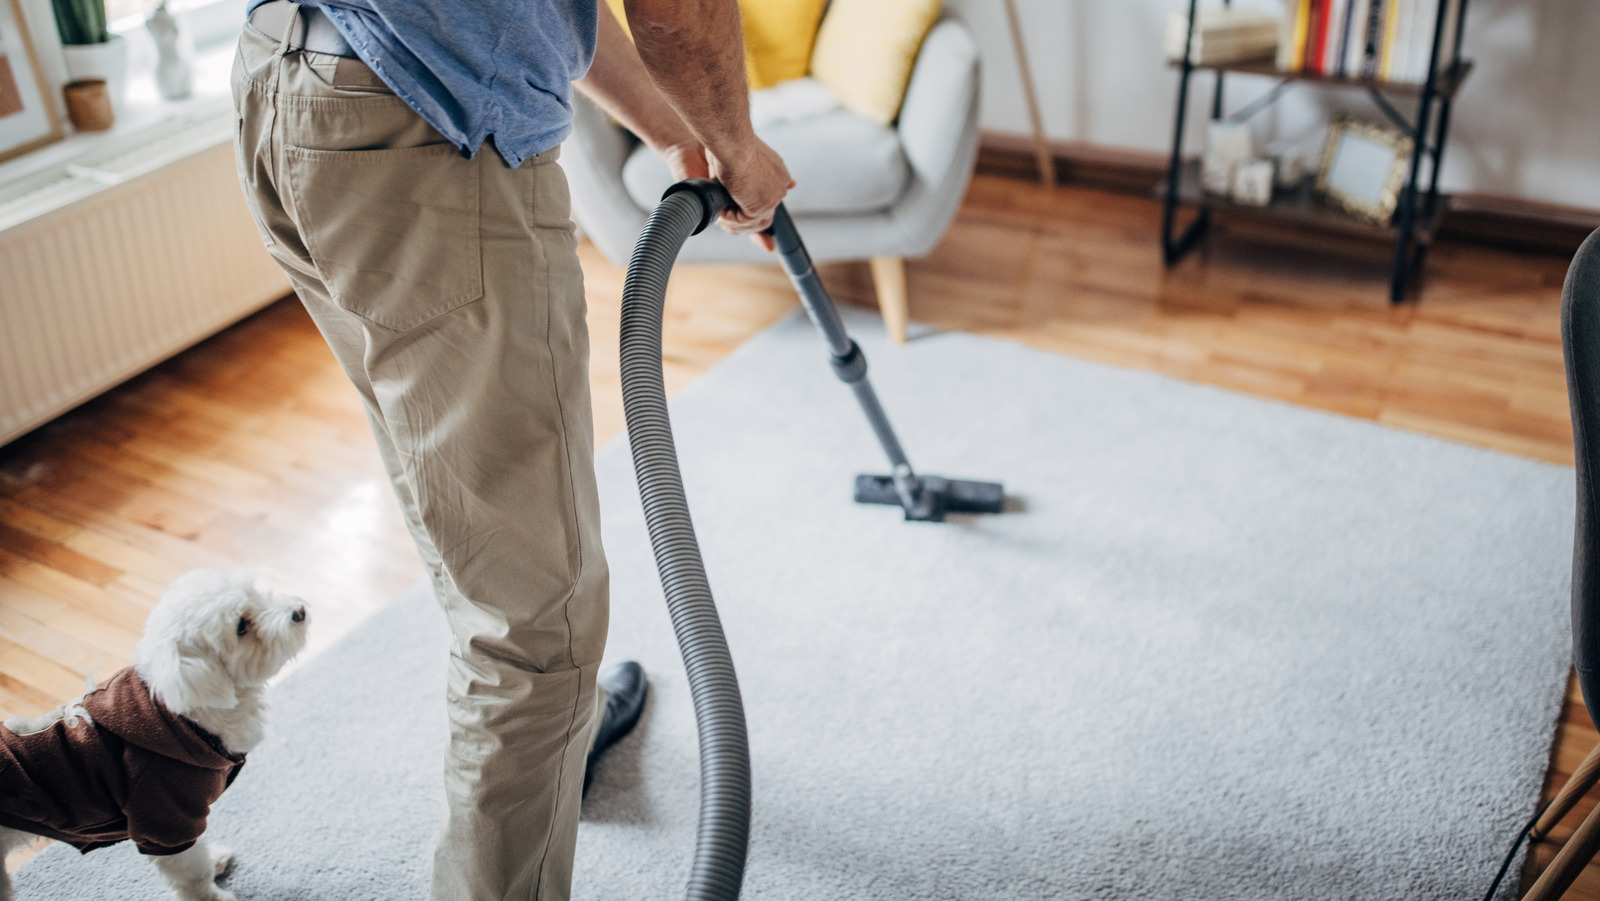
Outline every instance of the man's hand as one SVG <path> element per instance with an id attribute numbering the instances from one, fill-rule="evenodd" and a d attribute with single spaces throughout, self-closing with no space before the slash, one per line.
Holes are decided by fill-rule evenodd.
<path id="1" fill-rule="evenodd" d="M 712 178 L 711 171 L 703 146 L 691 138 L 684 143 L 651 147 L 667 163 L 675 183 L 691 178 Z"/>
<path id="2" fill-rule="evenodd" d="M 743 160 L 738 165 L 728 165 L 715 156 L 709 158 L 702 145 L 694 141 L 652 148 L 667 162 L 675 182 L 691 178 L 706 178 L 720 181 L 733 199 L 735 205 L 724 212 L 718 222 L 719 227 L 732 234 L 749 234 L 754 242 L 770 252 L 774 247 L 772 236 L 761 233 L 769 228 L 777 205 L 794 183 L 780 157 L 767 145 L 756 138 Z"/>
<path id="3" fill-rule="evenodd" d="M 596 53 L 588 75 L 576 84 L 663 157 L 676 180 L 697 176 L 721 180 L 735 205 L 720 218 L 719 226 L 733 234 L 749 234 L 758 245 L 772 251 L 772 238 L 759 233 L 770 227 L 774 210 L 794 183 L 780 157 L 754 134 L 750 124 L 738 11 L 735 0 L 626 0 L 637 46 L 631 42 L 605 3 L 600 3 Z"/>
<path id="4" fill-rule="evenodd" d="M 723 212 L 719 225 L 732 234 L 749 234 L 761 246 L 770 252 L 774 247 L 772 236 L 761 233 L 770 227 L 775 210 L 786 194 L 795 184 L 781 158 L 766 144 L 753 136 L 741 159 L 725 161 L 716 155 L 711 156 L 711 173 L 728 191 L 736 207 Z"/>

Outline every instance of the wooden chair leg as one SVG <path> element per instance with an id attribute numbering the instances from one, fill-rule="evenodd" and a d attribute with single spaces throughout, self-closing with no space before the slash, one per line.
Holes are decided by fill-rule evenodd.
<path id="1" fill-rule="evenodd" d="M 1523 897 L 1522 901 L 1554 901 L 1562 896 L 1600 849 L 1600 806 L 1597 806 L 1583 821 L 1549 866 Z"/>
<path id="2" fill-rule="evenodd" d="M 1054 155 L 1047 142 L 1039 111 L 1031 68 L 1029 64 L 1023 32 L 1015 5 L 1015 0 L 1004 0 L 1014 49 L 1016 54 L 1027 108 L 1029 113 L 1033 134 L 1039 176 L 1042 184 L 1048 187 L 1055 186 L 1057 177 L 1054 162 Z"/>
<path id="3" fill-rule="evenodd" d="M 1600 780 L 1600 744 L 1597 745 L 1577 768 L 1530 831 L 1530 837 L 1535 840 L 1543 838 Z"/>
<path id="4" fill-rule="evenodd" d="M 903 257 L 874 257 L 870 262 L 875 289 L 886 329 L 895 344 L 905 343 L 908 306 L 904 261 Z"/>

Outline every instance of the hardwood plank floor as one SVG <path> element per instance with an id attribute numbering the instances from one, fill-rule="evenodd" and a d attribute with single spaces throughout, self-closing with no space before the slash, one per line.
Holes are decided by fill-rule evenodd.
<path id="1" fill-rule="evenodd" d="M 1158 262 L 1159 206 L 1141 198 L 980 175 L 950 233 L 931 257 L 907 265 L 912 314 L 926 328 L 970 330 L 1096 361 L 1139 368 L 1560 463 L 1573 461 L 1559 333 L 1559 294 L 1565 259 L 1445 243 L 1433 249 L 1419 303 L 1388 307 L 1383 247 L 1335 258 L 1297 247 L 1264 245 L 1225 232 L 1171 271 Z M 86 676 L 104 677 L 127 662 L 147 610 L 172 576 L 199 565 L 256 570 L 268 584 L 309 597 L 315 603 L 314 651 L 348 631 L 422 573 L 381 471 L 360 405 L 303 311 L 290 299 L 270 308 L 0 450 L 0 714 L 35 714 L 78 693 Z M 665 338 L 669 391 L 680 387 L 795 305 L 788 283 L 777 266 L 681 268 L 670 290 Z M 611 438 L 622 426 L 616 341 L 622 274 L 584 244 L 597 438 Z M 1600 739 L 1576 694 L 1570 692 L 1551 755 L 1548 794 Z M 871 279 L 864 263 L 822 267 L 823 277 L 838 299 L 873 306 Z M 1530 867 L 1542 865 L 1593 803 L 1589 802 L 1534 851 Z M 1600 868 L 1592 867 L 1568 897 L 1600 899 Z"/>

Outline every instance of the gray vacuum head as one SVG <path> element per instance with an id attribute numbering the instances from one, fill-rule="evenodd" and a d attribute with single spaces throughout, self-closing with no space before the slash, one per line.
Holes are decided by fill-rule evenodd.
<path id="1" fill-rule="evenodd" d="M 1003 511 L 1005 499 L 1003 485 L 999 483 L 954 479 L 925 475 L 916 477 L 917 484 L 908 501 L 897 488 L 894 477 L 886 475 L 857 475 L 855 482 L 855 502 L 902 507 L 907 521 L 942 521 L 947 513 L 997 514 Z"/>

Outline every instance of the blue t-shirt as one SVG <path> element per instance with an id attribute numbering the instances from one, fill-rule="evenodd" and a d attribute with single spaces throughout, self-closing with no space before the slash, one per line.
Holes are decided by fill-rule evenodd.
<path id="1" fill-rule="evenodd" d="M 597 37 L 597 0 L 301 0 L 325 12 L 362 61 L 441 134 L 471 156 L 492 133 L 496 149 L 510 166 L 519 166 L 524 159 L 560 144 L 571 131 L 571 82 L 588 72 Z"/>

